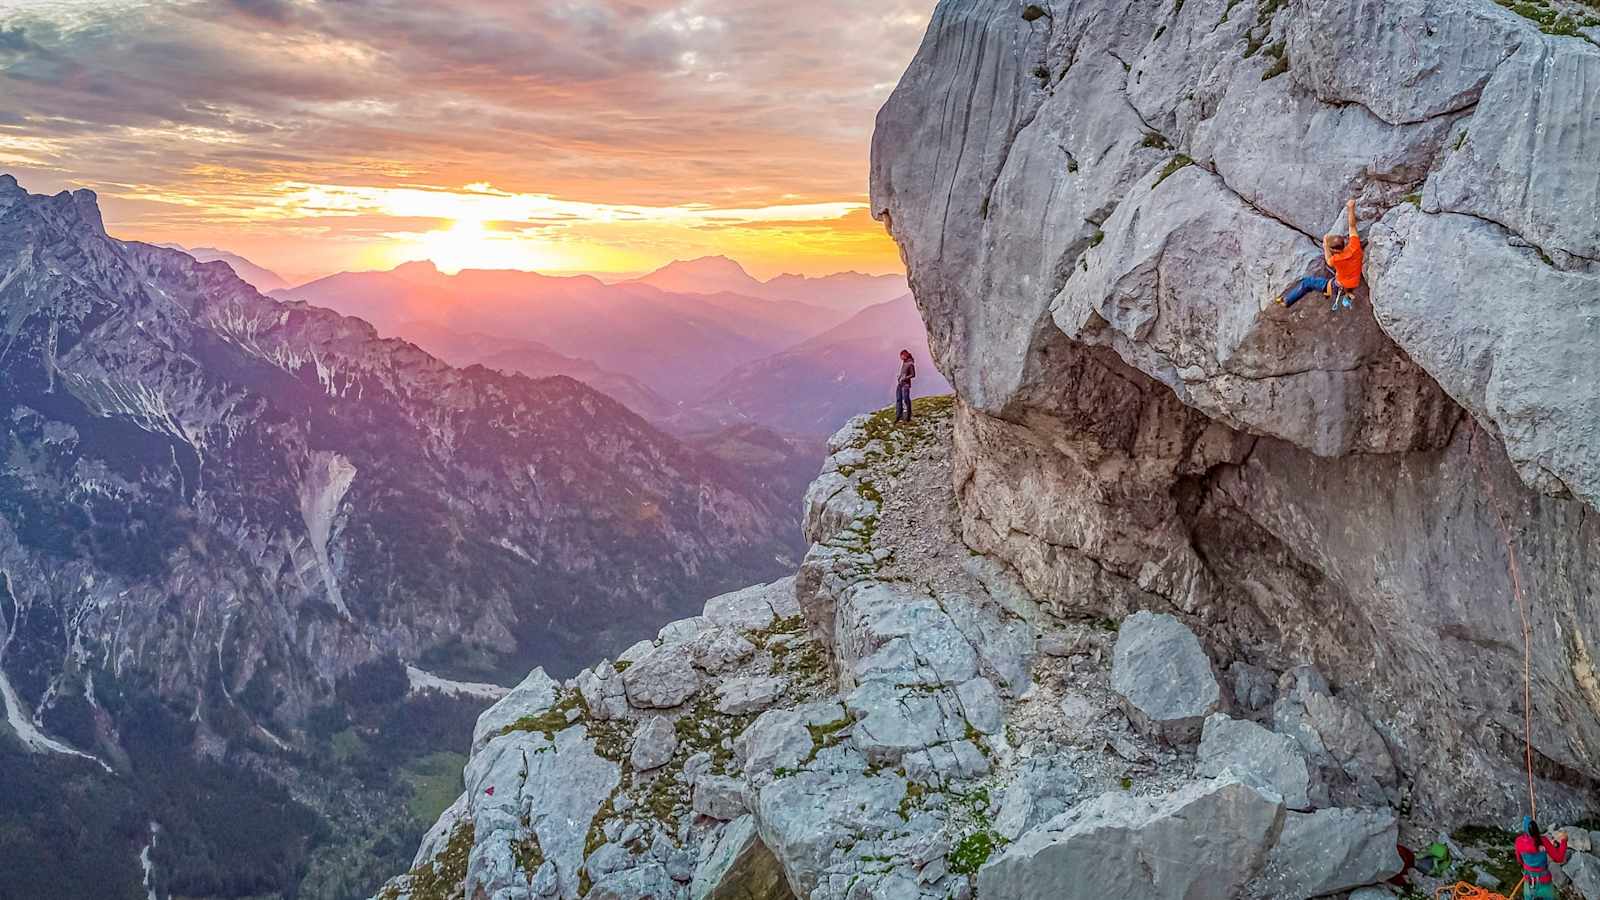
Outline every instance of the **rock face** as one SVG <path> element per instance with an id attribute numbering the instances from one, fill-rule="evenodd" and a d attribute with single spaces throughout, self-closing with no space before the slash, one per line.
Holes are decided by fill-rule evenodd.
<path id="1" fill-rule="evenodd" d="M 1254 722 L 1211 714 L 1198 747 L 1134 725 L 1123 711 L 1135 696 L 1167 726 L 1197 717 L 1225 700 L 1199 639 L 1173 616 L 1132 615 L 1115 635 L 1101 622 L 1058 623 L 1006 572 L 962 548 L 951 456 L 956 412 L 948 401 L 924 402 L 916 426 L 894 428 L 887 412 L 858 421 L 838 435 L 810 516 L 814 543 L 796 578 L 712 599 L 702 614 L 663 628 L 661 638 L 553 688 L 539 672 L 481 717 L 465 795 L 429 833 L 411 872 L 390 882 L 382 900 L 406 900 L 468 842 L 472 864 L 461 884 L 502 900 L 562 895 L 575 883 L 593 896 L 669 896 L 674 900 L 1013 900 L 1072 897 L 1281 898 L 1363 885 L 1393 873 L 1396 817 L 1389 809 L 1329 806 L 1365 786 L 1385 797 L 1368 725 L 1308 666 L 1277 679 L 1250 675 Z M 695 646 L 722 630 L 751 647 L 722 670 L 696 669 Z M 664 700 L 657 671 L 699 673 Z"/>
<path id="2" fill-rule="evenodd" d="M 1111 793 L 1091 800 L 1028 833 L 979 873 L 979 896 L 1020 900 L 1072 900 L 1108 897 L 1137 897 L 1155 900 L 1230 900 L 1261 866 L 1266 852 L 1284 824 L 1281 800 L 1230 777 L 1207 783 L 1196 784 L 1166 797 L 1145 801 Z"/>
<path id="3" fill-rule="evenodd" d="M 1591 38 L 1558 35 L 1490 0 L 1195 0 L 1161 6 L 1121 0 L 941 0 L 920 51 L 877 120 L 872 207 L 902 248 L 940 367 L 957 390 L 956 477 L 965 545 L 1019 576 L 1046 622 L 1163 612 L 1192 629 L 1216 670 L 1247 673 L 1230 707 L 1295 738 L 1311 767 L 1315 803 L 1393 804 L 1403 783 L 1421 815 L 1508 818 L 1521 806 L 1522 641 L 1513 571 L 1531 609 L 1536 769 L 1542 809 L 1580 816 L 1599 777 L 1600 700 L 1594 667 L 1600 633 L 1600 574 L 1580 561 L 1599 554 L 1600 389 L 1589 375 L 1600 366 L 1600 185 L 1593 177 L 1600 98 L 1576 86 L 1600 79 L 1600 49 Z M 1285 310 L 1267 299 L 1294 278 L 1320 268 L 1318 237 L 1341 224 L 1345 198 L 1355 197 L 1366 250 L 1366 289 L 1348 312 L 1311 300 Z M 1322 685 L 1270 684 L 1304 663 L 1326 676 Z M 815 518 L 846 513 L 814 501 Z"/>

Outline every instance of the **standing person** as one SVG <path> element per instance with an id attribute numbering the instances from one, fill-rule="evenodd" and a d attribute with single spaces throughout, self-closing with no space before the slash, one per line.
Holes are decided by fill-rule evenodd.
<path id="1" fill-rule="evenodd" d="M 1350 307 L 1350 295 L 1362 284 L 1363 250 L 1358 234 L 1354 199 L 1347 203 L 1348 236 L 1330 233 L 1323 240 L 1324 259 L 1332 277 L 1309 276 L 1301 279 L 1285 292 L 1274 296 L 1274 302 L 1287 307 L 1292 306 L 1304 296 L 1314 292 L 1322 292 L 1333 298 L 1334 309 Z"/>
<path id="2" fill-rule="evenodd" d="M 1564 832 L 1555 832 L 1559 844 L 1543 835 L 1537 822 L 1530 817 L 1524 817 L 1522 834 L 1517 837 L 1514 845 L 1517 858 L 1523 869 L 1526 883 L 1525 900 L 1557 900 L 1550 863 L 1561 864 L 1566 861 L 1568 837 Z"/>
<path id="3" fill-rule="evenodd" d="M 916 375 L 914 360 L 909 350 L 903 349 L 900 353 L 901 366 L 899 372 L 896 395 L 896 422 L 910 422 L 912 418 L 912 409 L 911 388 L 912 382 Z"/>

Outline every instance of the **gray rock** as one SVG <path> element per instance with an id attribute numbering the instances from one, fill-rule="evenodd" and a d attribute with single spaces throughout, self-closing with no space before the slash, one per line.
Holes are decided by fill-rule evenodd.
<path id="1" fill-rule="evenodd" d="M 705 630 L 686 643 L 696 666 L 710 674 L 720 674 L 751 658 L 755 652 L 755 646 L 732 628 L 718 626 Z"/>
<path id="2" fill-rule="evenodd" d="M 1567 861 L 1561 865 L 1561 870 L 1569 879 L 1571 887 L 1575 890 L 1586 900 L 1600 900 L 1600 859 L 1590 853 L 1573 851 L 1569 853 Z"/>
<path id="3" fill-rule="evenodd" d="M 674 621 L 661 628 L 658 634 L 658 640 L 664 644 L 673 644 L 687 642 L 708 628 L 713 627 L 713 623 L 701 616 L 697 616 L 686 619 Z"/>
<path id="4" fill-rule="evenodd" d="M 1219 1 L 1156 5 L 1117 0 L 1017 4 L 996 0 L 941 0 L 918 52 L 876 120 L 870 206 L 901 248 L 936 361 L 960 396 L 951 461 L 963 544 L 1016 576 L 1039 602 L 1040 619 L 1091 620 L 1141 609 L 1176 611 L 1207 647 L 1248 648 L 1254 660 L 1316 659 L 1342 691 L 1306 750 L 1325 802 L 1367 805 L 1396 799 L 1385 758 L 1414 776 L 1419 813 L 1442 821 L 1514 814 L 1518 755 L 1478 723 L 1519 721 L 1516 698 L 1492 686 L 1519 682 L 1522 664 L 1503 527 L 1511 519 L 1522 582 L 1556 603 L 1539 621 L 1596 622 L 1597 577 L 1570 562 L 1595 552 L 1595 535 L 1580 525 L 1600 504 L 1600 339 L 1600 189 L 1593 180 L 1597 28 L 1566 38 L 1488 0 L 1319 0 L 1248 8 Z M 1592 689 L 1596 636 L 1563 627 L 1564 638 L 1535 641 L 1533 666 L 1545 686 L 1537 751 L 1590 778 L 1600 765 L 1574 748 L 1600 746 L 1600 695 Z M 1349 196 L 1357 200 L 1366 251 L 1366 295 L 1338 314 L 1316 299 L 1280 310 L 1267 297 L 1320 264 L 1316 241 Z M 1282 702 L 1232 677 L 1241 716 Z M 1341 728 L 1342 705 L 1376 725 L 1385 753 L 1361 727 Z M 1450 654 L 1422 652 L 1450 634 Z"/>
<path id="5" fill-rule="evenodd" d="M 546 860 L 537 870 L 530 882 L 530 889 L 535 897 L 553 897 L 559 893 L 560 885 L 558 871 L 553 861 Z"/>
<path id="6" fill-rule="evenodd" d="M 1398 826 L 1393 810 L 1321 809 L 1311 813 L 1288 813 L 1276 846 L 1271 850 L 1266 867 L 1251 885 L 1251 896 L 1263 898 L 1317 897 L 1383 881 L 1402 871 L 1403 863 L 1396 849 Z"/>
<path id="7" fill-rule="evenodd" d="M 635 643 L 618 655 L 618 662 L 623 662 L 631 664 L 641 659 L 656 647 L 656 643 L 651 640 L 642 640 Z"/>
<path id="8" fill-rule="evenodd" d="M 731 628 L 740 631 L 760 631 L 769 628 L 775 620 L 772 598 L 793 592 L 793 577 L 773 583 L 749 587 L 713 598 L 705 604 L 703 617 L 714 625 Z"/>
<path id="9" fill-rule="evenodd" d="M 476 753 L 504 728 L 525 717 L 535 715 L 548 709 L 555 704 L 560 690 L 559 684 L 547 676 L 542 667 L 534 669 L 515 689 L 479 715 L 473 731 L 472 752 Z"/>
<path id="10" fill-rule="evenodd" d="M 1005 789 L 1000 810 L 994 821 L 995 831 L 1009 841 L 1015 841 L 1025 832 L 1061 814 L 1078 801 L 1084 785 L 1082 780 L 1065 757 L 1031 758 L 1020 766 L 1015 781 Z"/>
<path id="11" fill-rule="evenodd" d="M 612 720 L 626 718 L 631 712 L 621 677 L 611 665 L 603 663 L 591 670 L 585 669 L 576 679 L 576 688 L 583 697 L 585 706 L 593 717 L 602 720 Z M 654 645 L 646 645 L 652 650 Z"/>
<path id="12" fill-rule="evenodd" d="M 1394 893 L 1387 888 L 1376 886 L 1369 886 L 1356 889 L 1351 892 L 1349 900 L 1393 900 Z"/>
<path id="13" fill-rule="evenodd" d="M 605 843 L 598 847 L 585 859 L 584 866 L 592 880 L 599 880 L 611 874 L 633 868 L 638 862 L 633 854 L 625 847 L 623 841 Z"/>
<path id="14" fill-rule="evenodd" d="M 512 845 L 533 831 L 547 860 L 555 866 L 562 898 L 576 897 L 579 867 L 583 864 L 587 827 L 573 827 L 573 823 L 593 821 L 602 803 L 616 788 L 622 775 L 617 765 L 597 755 L 584 726 L 578 725 L 557 734 L 553 743 L 537 732 L 516 732 L 490 740 L 469 762 L 463 775 L 474 825 L 474 847 L 469 857 L 465 888 L 468 897 L 479 891 L 490 897 L 503 888 L 527 889 L 530 873 L 521 871 L 511 853 Z"/>
<path id="15" fill-rule="evenodd" d="M 638 867 L 608 875 L 595 881 L 586 897 L 590 900 L 676 900 L 679 888 L 662 865 L 649 863 Z"/>
<path id="16" fill-rule="evenodd" d="M 1123 696 L 1129 717 L 1146 733 L 1173 742 L 1185 742 L 1199 735 L 1205 717 L 1217 710 L 1221 699 L 1220 689 L 1210 661 L 1191 630 L 1172 616 L 1139 611 L 1122 622 L 1113 654 L 1111 682 L 1114 689 Z"/>
<path id="17" fill-rule="evenodd" d="M 1268 708 L 1275 698 L 1275 680 L 1272 674 L 1266 670 L 1244 662 L 1236 661 L 1229 668 L 1228 672 L 1232 680 L 1235 701 L 1242 710 L 1253 712 Z"/>
<path id="18" fill-rule="evenodd" d="M 1063 725 L 1071 739 L 1077 742 L 1087 738 L 1093 725 L 1105 716 L 1106 712 L 1082 694 L 1077 692 L 1067 692 L 1058 704 Z"/>
<path id="19" fill-rule="evenodd" d="M 621 676 L 628 701 L 635 707 L 665 709 L 679 706 L 700 688 L 700 676 L 694 667 L 692 657 L 685 643 L 681 642 L 670 642 L 653 650 L 642 659 L 627 669 Z"/>
<path id="20" fill-rule="evenodd" d="M 745 782 L 740 779 L 722 776 L 703 775 L 694 782 L 692 797 L 692 807 L 697 814 L 711 818 L 726 821 L 735 819 L 747 812 L 744 794 Z"/>
<path id="21" fill-rule="evenodd" d="M 1152 900 L 1231 900 L 1261 865 L 1284 817 L 1279 800 L 1231 777 L 1193 784 L 1162 798 L 1141 798 L 1117 791 L 1089 801 L 1026 833 L 978 872 L 978 895 L 1016 900 L 1071 900 L 1108 897 L 1137 897 Z"/>
<path id="22" fill-rule="evenodd" d="M 678 740 L 673 722 L 668 718 L 657 716 L 642 721 L 635 731 L 630 754 L 630 762 L 636 771 L 650 771 L 666 764 L 677 750 Z"/>
<path id="23" fill-rule="evenodd" d="M 1253 778 L 1283 797 L 1285 806 L 1291 810 L 1307 810 L 1311 808 L 1310 790 L 1311 778 L 1306 759 L 1294 737 L 1274 733 L 1252 722 L 1232 719 L 1220 713 L 1207 717 L 1197 754 L 1196 775 L 1214 777 L 1230 769 Z"/>
<path id="24" fill-rule="evenodd" d="M 753 816 L 742 816 L 727 825 L 721 832 L 713 849 L 701 862 L 695 872 L 690 887 L 690 900 L 749 900 L 754 897 L 763 900 L 794 900 L 780 863 L 761 840 Z"/>
<path id="25" fill-rule="evenodd" d="M 727 680 L 717 687 L 716 709 L 720 712 L 730 715 L 739 715 L 760 712 L 773 705 L 782 695 L 787 685 L 783 679 L 769 676 L 745 676 Z"/>
<path id="26" fill-rule="evenodd" d="M 973 728 L 984 734 L 995 734 L 1000 732 L 1003 726 L 1003 711 L 999 695 L 990 681 L 984 678 L 976 678 L 957 686 L 956 691 L 964 715 Z"/>
<path id="27" fill-rule="evenodd" d="M 839 703 L 826 701 L 808 704 L 789 709 L 772 709 L 762 714 L 735 742 L 736 757 L 742 759 L 746 776 L 768 775 L 779 769 L 792 769 L 798 767 L 810 756 L 815 745 L 809 727 L 835 724 L 847 720 L 846 710 Z"/>

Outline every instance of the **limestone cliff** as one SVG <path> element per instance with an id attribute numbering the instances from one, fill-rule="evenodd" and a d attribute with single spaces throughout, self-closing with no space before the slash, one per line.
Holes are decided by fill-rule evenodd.
<path id="1" fill-rule="evenodd" d="M 1521 622 L 1512 584 L 1513 554 L 1531 608 L 1535 765 L 1545 808 L 1575 813 L 1600 776 L 1600 701 L 1592 661 L 1600 631 L 1596 554 L 1600 340 L 1600 56 L 1593 11 L 1535 4 L 1544 25 L 1486 0 L 1212 0 L 1019 3 L 1008 0 L 944 0 L 911 67 L 878 119 L 873 176 L 873 208 L 902 247 L 939 361 L 963 401 L 956 429 L 957 480 L 964 542 L 1017 575 L 1052 617 L 1119 615 L 1139 608 L 1173 613 L 1197 630 L 1218 665 L 1245 664 L 1276 672 L 1312 663 L 1382 731 L 1412 808 L 1433 814 L 1512 813 L 1524 803 Z M 1321 267 L 1316 239 L 1341 223 L 1345 198 L 1355 197 L 1367 250 L 1368 295 L 1343 312 L 1312 299 L 1286 310 L 1267 300 L 1293 278 Z"/>

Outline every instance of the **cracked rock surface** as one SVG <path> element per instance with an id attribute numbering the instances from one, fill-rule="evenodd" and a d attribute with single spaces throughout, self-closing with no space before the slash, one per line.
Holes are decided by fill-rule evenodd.
<path id="1" fill-rule="evenodd" d="M 871 204 L 902 249 L 938 363 L 958 392 L 953 476 L 964 545 L 1021 582 L 1040 626 L 1159 613 L 1187 625 L 1236 697 L 1222 711 L 1292 737 L 1308 762 L 1306 802 L 1354 807 L 1409 805 L 1422 820 L 1501 824 L 1524 807 L 1521 588 L 1531 624 L 1534 768 L 1541 809 L 1571 821 L 1593 813 L 1600 786 L 1600 683 L 1594 675 L 1600 619 L 1596 509 L 1600 488 L 1600 264 L 1595 261 L 1600 212 L 1599 28 L 1550 28 L 1492 0 L 1191 0 L 1181 3 L 941 0 L 920 50 L 876 121 Z M 1285 310 L 1268 297 L 1321 265 L 1318 237 L 1341 227 L 1345 198 L 1355 198 L 1366 250 L 1366 287 L 1351 310 L 1336 312 L 1312 298 Z M 1088 711 L 1066 698 L 1062 712 L 1080 720 Z"/>

